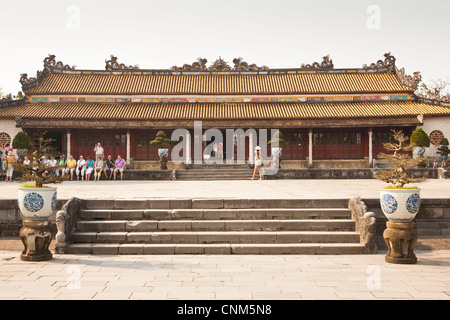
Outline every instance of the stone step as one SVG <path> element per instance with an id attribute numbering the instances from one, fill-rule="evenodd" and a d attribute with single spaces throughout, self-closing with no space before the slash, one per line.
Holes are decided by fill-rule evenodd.
<path id="1" fill-rule="evenodd" d="M 80 221 L 77 222 L 77 230 L 82 231 L 143 231 L 309 231 L 354 231 L 355 227 L 355 222 L 350 219 L 342 219 L 338 220 L 332 219 L 313 219 L 293 220 L 289 219 L 277 220 L 274 219 L 270 220 L 264 220 L 126 220 Z"/>
<path id="2" fill-rule="evenodd" d="M 273 219 L 347 219 L 351 218 L 351 213 L 349 209 L 341 208 L 253 208 L 251 209 L 176 209 L 172 210 L 168 209 L 118 209 L 114 210 L 108 209 L 86 209 L 80 210 L 79 214 L 81 220 L 181 220 L 185 219 L 194 220 L 250 220 Z"/>
<path id="3" fill-rule="evenodd" d="M 93 243 L 93 242 L 100 243 L 148 243 L 154 244 L 156 243 L 163 244 L 167 243 L 188 244 L 241 243 L 360 243 L 360 237 L 358 233 L 350 231 L 221 231 L 212 232 L 200 231 L 195 231 L 181 232 L 177 231 L 169 232 L 128 232 L 125 231 L 121 232 L 76 232 L 72 233 L 72 238 L 74 243 L 82 242 Z"/>
<path id="4" fill-rule="evenodd" d="M 348 208 L 348 199 L 242 199 L 226 198 L 204 199 L 185 199 L 175 198 L 173 199 L 119 199 L 103 200 L 91 199 L 83 200 L 84 209 L 232 209 L 241 208 L 245 209 L 260 208 Z"/>
<path id="5" fill-rule="evenodd" d="M 73 254 L 99 254 L 106 255 L 129 254 L 151 254 L 155 255 L 170 254 L 273 254 L 330 254 L 334 255 L 339 254 L 362 254 L 366 253 L 365 246 L 357 243 L 323 243 L 319 244 L 303 243 L 275 244 L 106 244 L 85 243 L 81 244 L 72 244 L 68 246 L 66 253 Z"/>

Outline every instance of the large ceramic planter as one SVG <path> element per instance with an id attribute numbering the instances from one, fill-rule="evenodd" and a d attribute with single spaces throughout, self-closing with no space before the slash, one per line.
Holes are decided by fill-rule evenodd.
<path id="1" fill-rule="evenodd" d="M 20 210 L 25 219 L 48 219 L 52 214 L 56 207 L 57 195 L 56 188 L 52 187 L 42 188 L 32 188 L 20 187 L 18 193 L 18 202 Z"/>
<path id="2" fill-rule="evenodd" d="M 165 148 L 161 148 L 159 149 L 158 150 L 158 154 L 160 158 L 160 169 L 165 170 L 167 169 L 167 165 L 168 159 L 169 149 Z"/>
<path id="3" fill-rule="evenodd" d="M 387 219 L 391 221 L 402 222 L 411 222 L 419 211 L 421 201 L 420 196 L 420 189 L 416 188 L 417 189 L 382 189 L 380 192 L 380 200 L 381 208 L 383 212 Z"/>
<path id="4" fill-rule="evenodd" d="M 418 156 L 423 157 L 425 153 L 425 148 L 421 147 L 415 147 L 413 150 L 413 157 L 414 159 L 418 157 Z"/>
<path id="5" fill-rule="evenodd" d="M 282 148 L 277 147 L 273 147 L 272 149 L 271 147 L 272 155 L 272 156 L 279 157 L 281 157 L 282 153 Z"/>
<path id="6" fill-rule="evenodd" d="M 51 187 L 45 188 L 30 188 L 20 187 L 18 193 L 18 201 L 19 207 L 24 218 L 19 235 L 24 246 L 21 256 L 21 260 L 28 261 L 43 261 L 52 259 L 52 255 L 49 250 L 49 246 L 52 238 L 52 234 L 48 219 L 56 208 L 57 197 L 56 188 Z"/>
<path id="7" fill-rule="evenodd" d="M 160 158 L 166 158 L 168 157 L 169 149 L 165 148 L 162 148 L 158 149 L 158 154 Z"/>

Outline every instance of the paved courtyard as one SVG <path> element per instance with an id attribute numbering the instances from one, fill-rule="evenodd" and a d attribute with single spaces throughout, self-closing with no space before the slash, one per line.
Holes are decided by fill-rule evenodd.
<path id="1" fill-rule="evenodd" d="M 0 299 L 181 299 L 185 300 L 240 299 L 441 299 L 450 300 L 450 250 L 415 250 L 419 262 L 414 265 L 389 264 L 384 261 L 385 252 L 373 255 L 315 255 L 229 255 L 225 256 L 215 255 L 138 255 L 128 256 L 54 255 L 54 260 L 43 262 L 24 262 L 20 260 L 21 243 L 17 240 L 0 240 Z M 64 182 L 58 186 L 58 197 L 65 200 L 73 196 L 84 198 L 216 198 L 349 198 L 356 195 L 365 198 L 378 198 L 378 191 L 384 184 L 376 180 L 282 180 L 244 181 L 148 181 Z M 450 180 L 430 180 L 420 185 L 423 198 L 441 198 L 450 197 Z M 18 183 L 0 183 L 0 199 L 16 199 Z"/>
<path id="2" fill-rule="evenodd" d="M 363 198 L 378 198 L 380 189 L 387 184 L 378 180 L 372 179 L 365 179 L 355 180 L 351 179 L 331 180 L 319 180 L 257 180 L 253 181 L 247 180 L 211 181 L 74 181 L 66 181 L 58 185 L 58 199 L 68 199 L 74 196 L 85 199 L 152 198 L 241 198 L 264 199 L 288 199 L 292 198 L 305 199 L 336 198 L 343 198 L 348 199 L 354 196 L 359 196 Z M 450 198 L 450 179 L 431 179 L 426 182 L 419 184 L 422 198 Z M 17 182 L 12 183 L 0 182 L 0 199 L 17 199 L 17 189 L 21 183 Z"/>
<path id="3" fill-rule="evenodd" d="M 79 255 L 55 255 L 53 260 L 45 262 L 21 262 L 18 252 L 0 251 L 0 299 L 181 299 L 185 300 L 242 299 L 375 299 L 441 299 L 450 300 L 450 250 L 415 252 L 418 256 L 418 263 L 414 265 L 389 264 L 384 261 L 384 254 L 367 255 L 317 256 L 306 255 L 290 256 L 254 256 L 250 255 L 232 256 L 181 255 L 177 256 L 101 256 Z"/>

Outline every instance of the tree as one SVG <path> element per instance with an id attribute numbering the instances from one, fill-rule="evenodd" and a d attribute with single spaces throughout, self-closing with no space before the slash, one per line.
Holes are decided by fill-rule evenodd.
<path id="1" fill-rule="evenodd" d="M 156 138 L 149 143 L 152 145 L 153 145 L 157 146 L 161 148 L 167 148 L 170 144 L 171 140 L 168 138 L 167 137 L 164 131 L 158 131 L 156 135 Z"/>
<path id="2" fill-rule="evenodd" d="M 418 147 L 429 147 L 430 145 L 430 141 L 429 137 L 426 133 L 422 128 L 418 128 L 412 133 L 411 138 L 411 143 Z"/>
<path id="3" fill-rule="evenodd" d="M 440 99 L 446 96 L 450 96 L 450 92 L 448 88 L 450 85 L 450 80 L 434 79 L 433 79 L 427 84 L 423 82 L 421 84 L 416 92 L 416 94 L 420 97 L 431 99 Z"/>
<path id="4" fill-rule="evenodd" d="M 383 145 L 387 152 L 393 152 L 392 154 L 380 153 L 378 157 L 389 161 L 391 168 L 380 170 L 374 177 L 384 182 L 393 184 L 395 188 L 403 188 L 405 184 L 423 182 L 428 179 L 421 177 L 417 178 L 407 173 L 407 169 L 419 165 L 423 160 L 421 156 L 414 159 L 409 155 L 409 151 L 411 151 L 414 146 L 413 144 L 407 144 L 409 138 L 404 136 L 403 131 L 392 130 L 394 142 L 392 143 L 384 143 Z"/>
<path id="5" fill-rule="evenodd" d="M 28 135 L 24 132 L 21 132 L 17 133 L 12 142 L 12 147 L 15 149 L 29 149 L 31 146 L 31 141 Z"/>
<path id="6" fill-rule="evenodd" d="M 24 182 L 34 181 L 37 188 L 41 188 L 46 185 L 44 184 L 61 182 L 66 179 L 65 177 L 52 175 L 51 172 L 66 166 L 64 165 L 48 166 L 47 162 L 43 159 L 53 157 L 55 157 L 59 155 L 56 150 L 52 145 L 53 139 L 45 139 L 44 137 L 46 132 L 38 132 L 34 138 L 31 147 L 33 151 L 32 156 L 33 158 L 30 165 L 17 164 L 16 167 L 22 174 L 20 180 Z"/>
<path id="7" fill-rule="evenodd" d="M 287 146 L 289 143 L 284 140 L 283 135 L 278 129 L 274 134 L 272 138 L 273 139 L 269 141 L 268 144 L 274 144 L 278 143 L 279 148 L 280 147 L 283 146 Z"/>

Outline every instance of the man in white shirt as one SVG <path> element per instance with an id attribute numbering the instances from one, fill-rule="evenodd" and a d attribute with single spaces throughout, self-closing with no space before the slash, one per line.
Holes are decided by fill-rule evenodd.
<path id="1" fill-rule="evenodd" d="M 99 156 L 101 159 L 102 162 L 104 158 L 104 151 L 103 147 L 102 147 L 100 142 L 98 142 L 98 143 L 94 149 L 95 153 L 95 158 L 96 160 Z"/>
<path id="2" fill-rule="evenodd" d="M 83 157 L 84 156 L 80 156 L 79 160 L 77 162 L 77 166 L 76 170 L 77 180 L 79 180 L 79 176 L 81 172 L 81 175 L 82 181 L 84 181 L 84 177 L 86 169 L 86 166 L 87 164 Z"/>

